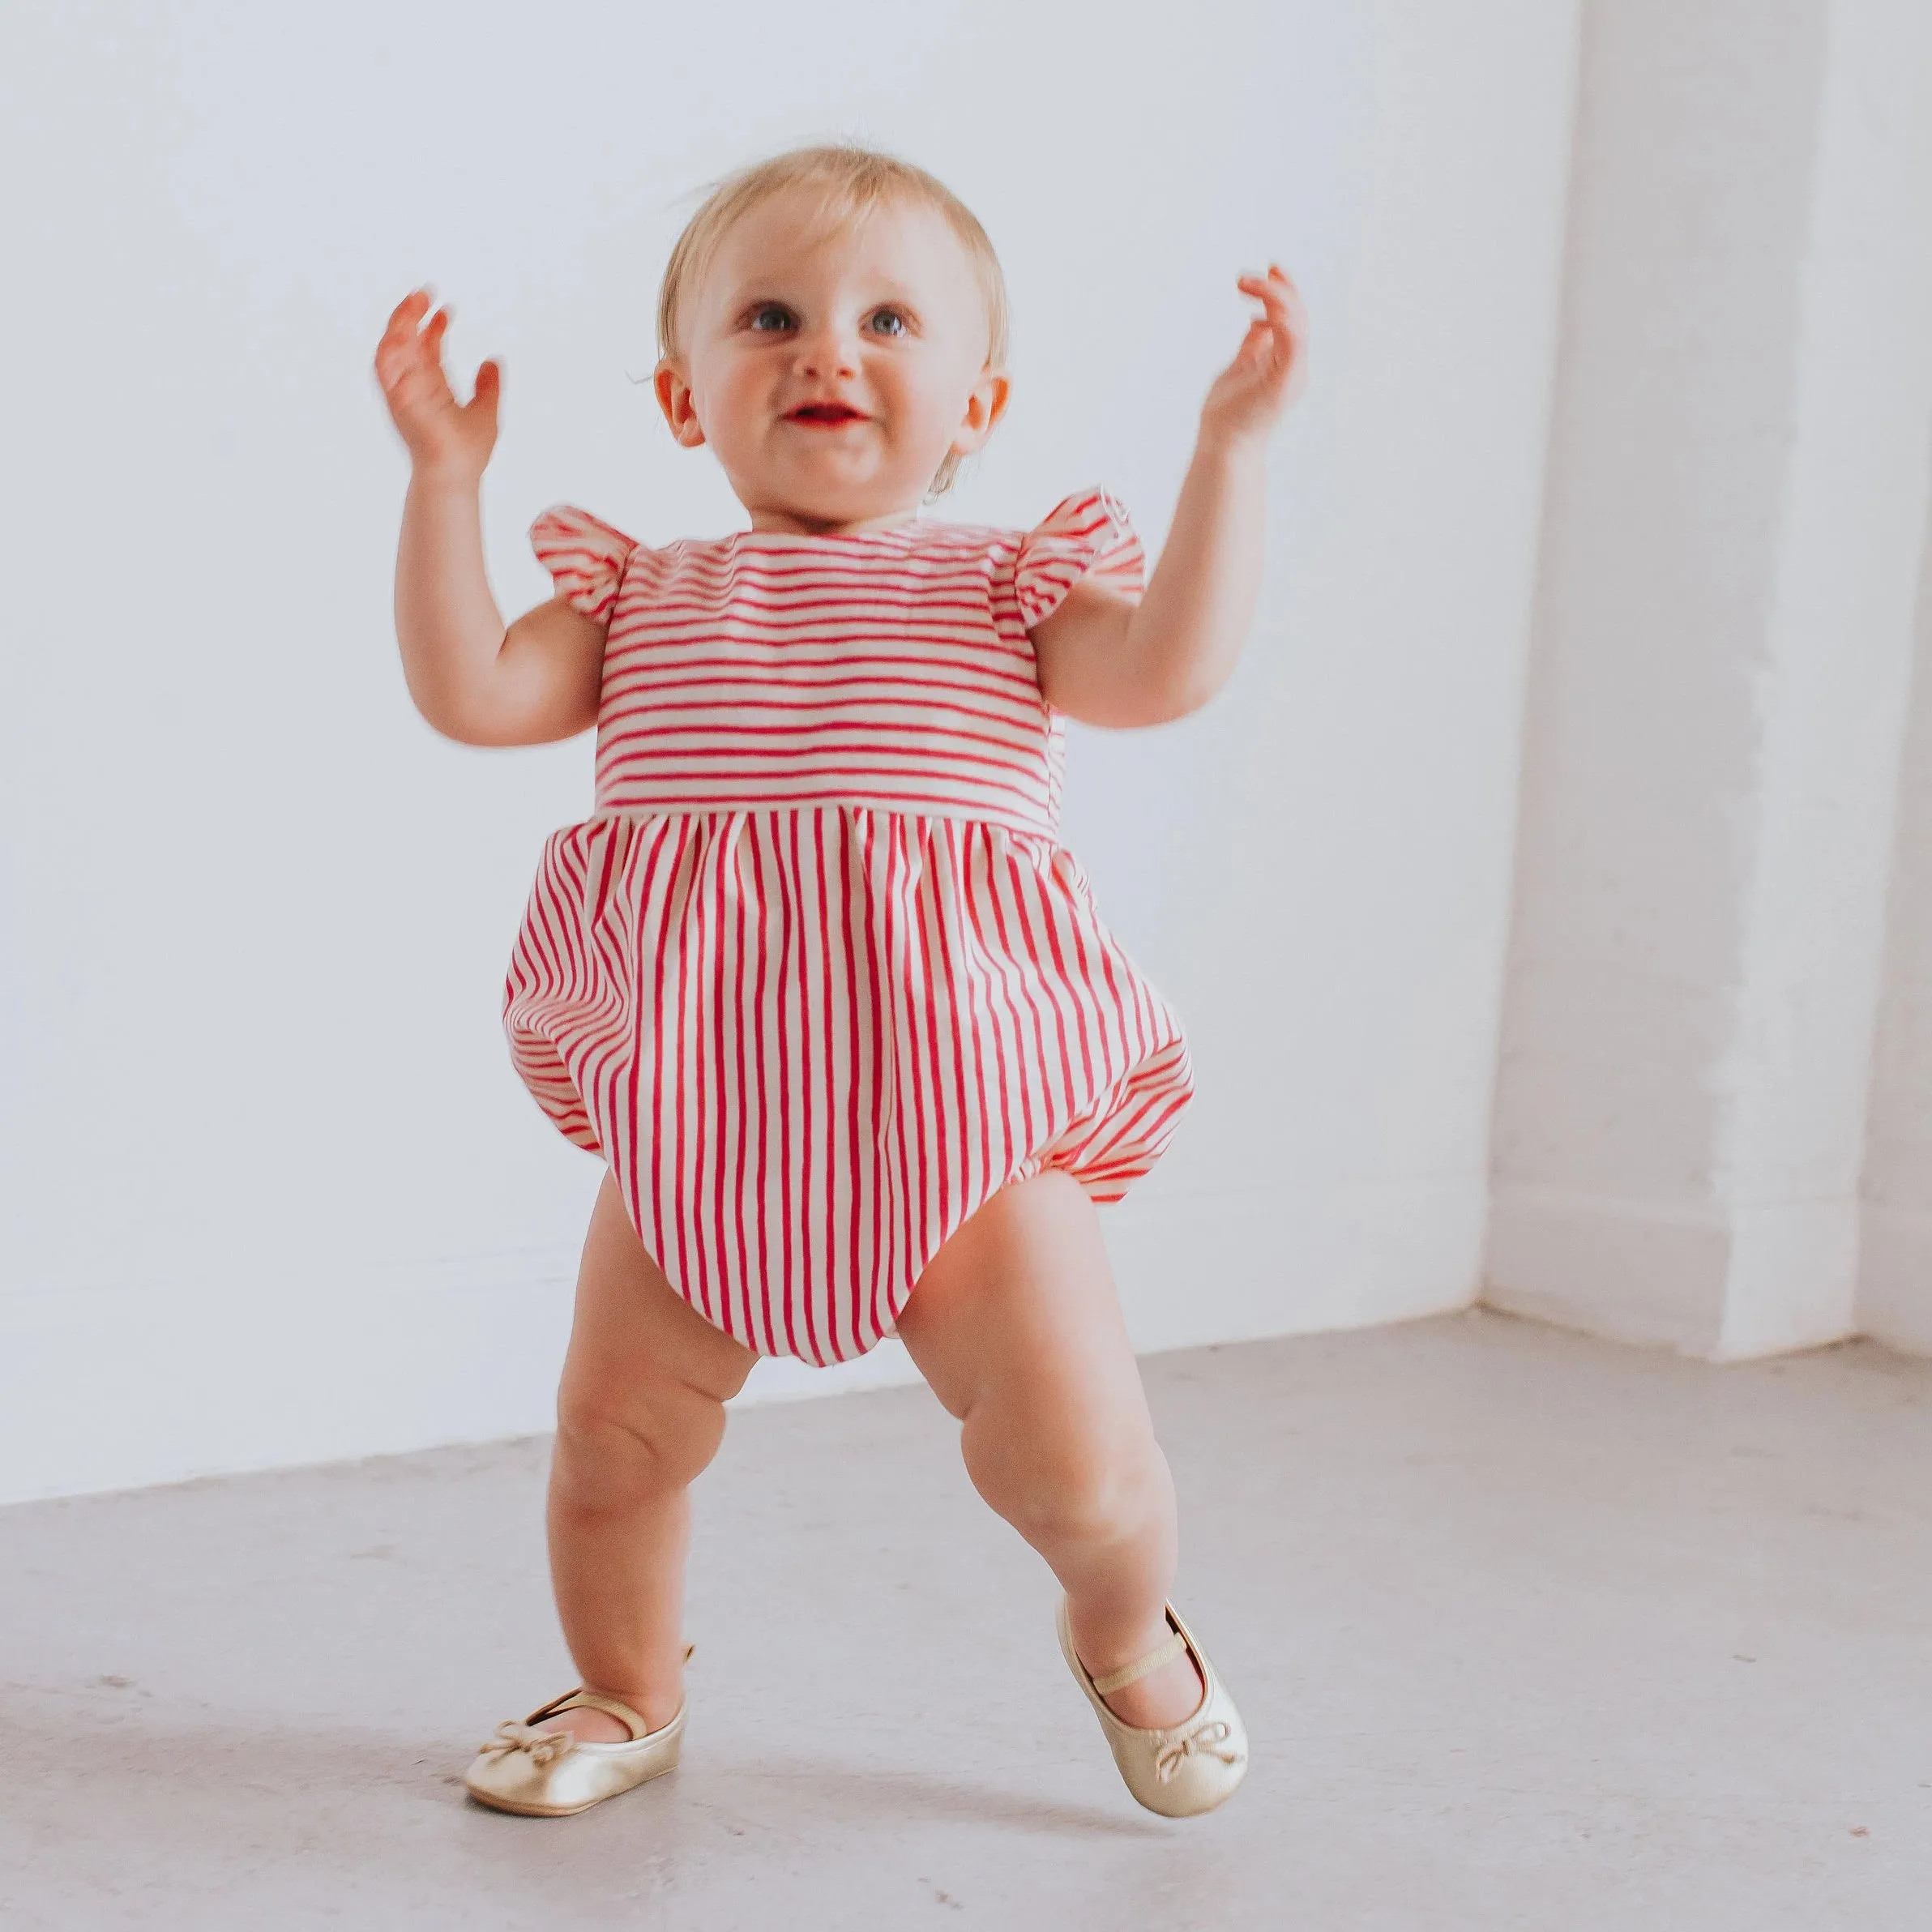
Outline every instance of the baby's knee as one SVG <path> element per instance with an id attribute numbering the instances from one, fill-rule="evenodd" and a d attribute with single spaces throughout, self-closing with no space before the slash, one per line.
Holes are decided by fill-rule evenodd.
<path id="1" fill-rule="evenodd" d="M 970 1428 L 962 1434 L 968 1473 L 987 1502 L 1036 1548 L 1096 1547 L 1137 1539 L 1156 1527 L 1171 1508 L 1171 1489 L 1164 1460 L 1152 1440 L 1059 1438 L 1032 1442 L 1004 1432 L 985 1432 L 977 1443 Z"/>
<path id="2" fill-rule="evenodd" d="M 559 1393 L 557 1434 L 552 1472 L 553 1487 L 566 1500 L 584 1507 L 612 1507 L 643 1496 L 682 1490 L 701 1473 L 716 1454 L 725 1425 L 721 1401 L 686 1384 L 669 1383 L 614 1397 L 601 1390 L 575 1388 L 567 1383 Z"/>

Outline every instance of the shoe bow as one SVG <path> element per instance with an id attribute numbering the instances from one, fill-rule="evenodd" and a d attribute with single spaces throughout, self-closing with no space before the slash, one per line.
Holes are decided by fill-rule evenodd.
<path id="1" fill-rule="evenodd" d="M 1212 1755 L 1230 1765 L 1240 1763 L 1242 1753 L 1228 1744 L 1231 1728 L 1224 1720 L 1206 1721 L 1176 1738 L 1160 1749 L 1155 1761 L 1157 1775 L 1163 1783 L 1172 1780 L 1187 1758 L 1195 1755 Z"/>
<path id="2" fill-rule="evenodd" d="M 506 1720 L 498 1725 L 496 1733 L 479 1748 L 483 1755 L 493 1759 L 519 1752 L 527 1753 L 536 1767 L 541 1768 L 568 1755 L 575 1747 L 577 1740 L 572 1733 L 541 1730 L 515 1720 Z"/>

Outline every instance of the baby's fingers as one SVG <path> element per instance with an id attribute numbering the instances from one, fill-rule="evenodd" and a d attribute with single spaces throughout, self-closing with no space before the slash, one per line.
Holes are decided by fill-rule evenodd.
<path id="1" fill-rule="evenodd" d="M 1279 324 L 1284 323 L 1297 331 L 1306 327 L 1306 309 L 1298 290 L 1278 266 L 1272 266 L 1267 276 L 1249 274 L 1239 277 L 1237 284 L 1242 292 L 1261 301 L 1270 320 Z"/>
<path id="2" fill-rule="evenodd" d="M 399 336 L 405 331 L 412 332 L 430 306 L 430 292 L 426 287 L 412 291 L 400 301 L 391 313 L 385 327 L 385 340 L 393 336 Z"/>
<path id="3" fill-rule="evenodd" d="M 431 306 L 430 293 L 427 289 L 414 291 L 399 303 L 387 318 L 378 346 L 386 349 L 408 344 L 419 339 L 423 319 Z M 446 312 L 438 309 L 438 316 Z"/>
<path id="4" fill-rule="evenodd" d="M 1306 310 L 1294 287 L 1277 267 L 1266 278 L 1250 276 L 1240 278 L 1243 290 L 1263 303 L 1263 313 L 1253 318 L 1243 351 L 1262 353 L 1275 365 L 1275 373 L 1297 394 L 1306 359 L 1308 333 Z M 1259 343 L 1267 344 L 1266 350 L 1258 350 Z"/>
<path id="5" fill-rule="evenodd" d="M 485 360 L 479 365 L 470 403 L 464 408 L 480 410 L 493 418 L 500 397 L 502 385 L 501 365 L 494 360 Z"/>
<path id="6" fill-rule="evenodd" d="M 421 321 L 429 305 L 429 292 L 419 289 L 404 299 L 389 315 L 377 347 L 378 364 L 395 361 L 400 353 L 412 347 L 417 340 Z"/>
<path id="7" fill-rule="evenodd" d="M 377 370 L 379 383 L 391 411 L 403 415 L 427 406 L 438 406 L 451 400 L 451 392 L 438 360 L 424 357 L 414 350 L 404 350 L 395 362 L 378 361 Z"/>
<path id="8" fill-rule="evenodd" d="M 443 309 L 431 317 L 427 325 L 419 331 L 408 318 L 385 334 L 377 352 L 376 370 L 383 390 L 394 399 L 404 390 L 447 390 L 442 368 L 441 347 L 448 324 L 448 311 Z"/>

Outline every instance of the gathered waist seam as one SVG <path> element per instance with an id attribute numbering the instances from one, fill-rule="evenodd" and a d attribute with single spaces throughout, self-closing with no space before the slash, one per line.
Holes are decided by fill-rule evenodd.
<path id="1" fill-rule="evenodd" d="M 712 801 L 596 806 L 583 823 L 615 819 L 644 822 L 662 818 L 720 819 L 859 811 L 871 816 L 908 820 L 939 820 L 998 827 L 1021 836 L 1058 842 L 1058 827 L 969 808 L 914 810 L 903 805 L 881 803 L 857 797 L 799 801 L 720 802 Z"/>

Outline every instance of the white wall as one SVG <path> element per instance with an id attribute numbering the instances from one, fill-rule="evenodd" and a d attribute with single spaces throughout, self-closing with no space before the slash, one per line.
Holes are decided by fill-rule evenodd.
<path id="1" fill-rule="evenodd" d="M 505 433 L 485 494 L 494 582 L 511 611 L 549 594 L 522 535 L 537 508 L 571 498 L 652 540 L 731 528 L 739 514 L 707 461 L 672 448 L 643 389 L 656 276 L 694 188 L 741 160 L 804 137 L 857 133 L 932 165 L 978 209 L 1002 251 L 1016 298 L 1018 399 L 1008 425 L 948 514 L 1025 524 L 1089 480 L 1109 483 L 1157 540 L 1173 503 L 1201 391 L 1240 333 L 1235 271 L 1276 254 L 1301 277 L 1315 314 L 1314 391 L 1279 449 L 1265 610 L 1233 686 L 1206 713 L 1160 733 L 1078 735 L 1065 826 L 1117 930 L 1190 1024 L 1200 1099 L 1167 1160 L 1105 1220 L 1138 1340 L 1151 1346 L 1384 1319 L 1466 1302 L 1478 1269 L 1519 707 L 1554 307 L 1574 49 L 1571 0 L 1282 0 L 1110 8 L 987 0 L 885 12 L 853 32 L 768 0 L 679 14 L 610 4 L 279 6 L 14 6 L 0 24 L 0 136 L 8 179 L 4 362 L 10 373 L 0 899 L 0 1497 L 75 1491 L 544 1428 L 595 1165 L 554 1136 L 511 1075 L 496 1019 L 502 972 L 542 837 L 589 805 L 588 746 L 483 754 L 438 742 L 408 707 L 390 627 L 391 566 L 404 470 L 367 366 L 386 310 L 425 279 L 455 304 L 452 359 L 505 358 Z"/>
<path id="2" fill-rule="evenodd" d="M 1503 1307 L 1721 1358 L 1833 1340 L 1854 1329 L 1866 1128 L 1932 427 L 1932 20 L 1918 0 L 1593 0 L 1586 14 L 1562 332 L 1526 745 L 1518 891 L 1498 1095 L 1489 1297 Z M 1896 971 L 1912 972 L 1901 927 Z"/>
<path id="3" fill-rule="evenodd" d="M 1884 985 L 1874 1067 L 1866 1173 L 1857 1326 L 1896 1346 L 1932 1354 L 1932 520 L 1928 520 L 1917 605 L 1916 669 L 1900 789 Z"/>

